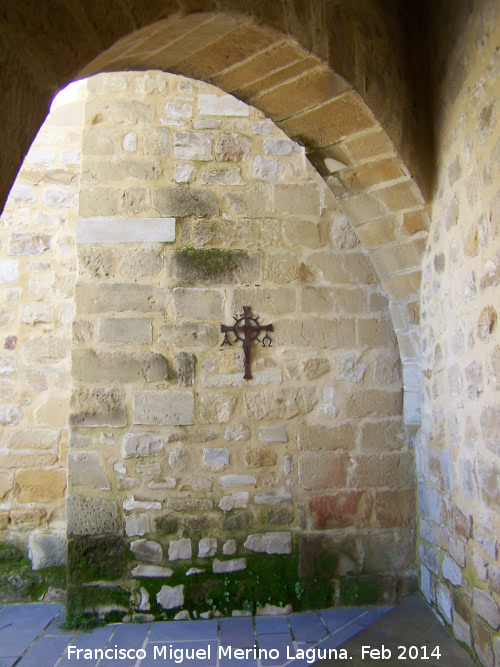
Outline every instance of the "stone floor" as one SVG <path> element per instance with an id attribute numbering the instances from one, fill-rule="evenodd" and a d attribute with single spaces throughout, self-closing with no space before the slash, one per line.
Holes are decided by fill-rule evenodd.
<path id="1" fill-rule="evenodd" d="M 320 665 L 338 665 L 347 660 L 350 667 L 369 665 L 379 661 L 376 653 L 369 654 L 364 646 L 380 651 L 383 645 L 386 651 L 382 664 L 386 667 L 397 664 L 451 665 L 455 667 L 471 667 L 475 664 L 455 643 L 447 631 L 439 622 L 420 596 L 414 595 L 394 609 L 390 607 L 333 609 L 278 617 L 258 617 L 228 618 L 208 621 L 164 622 L 137 625 L 117 624 L 98 628 L 89 633 L 60 630 L 64 612 L 60 605 L 13 605 L 0 608 L 0 667 L 62 667 L 80 665 L 87 667 L 155 667 L 161 665 L 182 665 L 190 667 L 277 667 L 281 666 L 300 667 L 314 663 Z M 411 659 L 410 650 L 413 646 L 418 648 L 419 658 Z M 405 646 L 407 661 L 398 658 L 402 651 L 398 646 Z M 95 655 L 95 649 L 107 649 L 107 656 Z M 440 658 L 430 655 L 437 645 L 440 651 Z M 256 659 L 253 654 L 255 645 L 262 653 Z M 132 651 L 122 657 L 114 651 Z"/>

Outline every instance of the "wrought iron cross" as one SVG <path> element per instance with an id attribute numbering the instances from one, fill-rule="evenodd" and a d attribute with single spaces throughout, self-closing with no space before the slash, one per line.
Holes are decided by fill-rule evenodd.
<path id="1" fill-rule="evenodd" d="M 271 347 L 272 342 L 268 332 L 273 330 L 273 324 L 264 325 L 258 324 L 259 316 L 253 317 L 250 314 L 251 308 L 248 306 L 243 306 L 244 315 L 239 318 L 233 316 L 236 323 L 232 326 L 221 324 L 221 332 L 225 334 L 221 347 L 225 345 L 232 345 L 228 337 L 228 333 L 233 333 L 236 339 L 243 343 L 245 370 L 244 379 L 252 379 L 250 367 L 250 357 L 251 345 L 254 341 L 261 342 L 263 347 Z M 262 340 L 258 337 L 264 330 L 266 333 Z"/>

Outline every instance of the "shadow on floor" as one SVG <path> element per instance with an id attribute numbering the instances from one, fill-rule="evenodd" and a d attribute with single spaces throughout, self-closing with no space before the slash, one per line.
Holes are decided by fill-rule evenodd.
<path id="1" fill-rule="evenodd" d="M 477 664 L 456 642 L 430 609 L 420 594 L 415 594 L 343 644 L 342 647 L 352 659 L 348 660 L 349 667 L 367 667 L 371 665 L 381 665 L 385 667 L 401 667 L 405 665 L 427 665 L 427 667 L 473 667 Z M 339 665 L 341 661 L 331 658 L 313 663 L 319 667 L 324 666 Z M 364 653 L 362 647 L 368 647 L 380 651 L 371 655 L 366 648 Z M 385 658 L 382 658 L 382 646 L 386 649 Z M 438 660 L 436 647 L 438 647 L 440 656 Z"/>

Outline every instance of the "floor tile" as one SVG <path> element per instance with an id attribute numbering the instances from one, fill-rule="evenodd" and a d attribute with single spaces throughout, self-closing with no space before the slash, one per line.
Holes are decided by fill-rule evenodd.
<path id="1" fill-rule="evenodd" d="M 327 628 L 330 633 L 334 632 L 348 623 L 366 612 L 365 609 L 356 608 L 356 609 L 349 608 L 347 609 L 334 609 L 321 611 L 320 614 Z"/>
<path id="2" fill-rule="evenodd" d="M 289 616 L 289 621 L 294 637 L 297 642 L 315 643 L 321 640 L 327 636 L 327 631 L 319 615 L 311 612 L 300 614 L 293 614 Z"/>
<path id="3" fill-rule="evenodd" d="M 289 632 L 289 627 L 287 617 L 283 616 L 264 616 L 264 617 L 255 617 L 255 623 L 258 635 L 285 633 Z"/>
<path id="4" fill-rule="evenodd" d="M 255 644 L 255 637 L 253 621 L 253 617 L 244 617 L 242 618 L 233 618 L 221 619 L 220 624 L 221 631 L 220 636 L 220 641 L 223 646 L 229 646 L 245 648 L 252 648 Z"/>
<path id="5" fill-rule="evenodd" d="M 52 667 L 64 653 L 71 638 L 60 636 L 46 636 L 44 635 L 34 643 L 27 653 L 18 664 L 21 667 L 37 667 L 48 666 Z"/>
<path id="6" fill-rule="evenodd" d="M 139 662 L 140 667 L 158 667 L 159 664 L 171 666 L 176 665 L 189 665 L 189 667 L 216 667 L 217 663 L 217 641 L 201 641 L 199 642 L 187 641 L 185 642 L 175 642 L 175 646 L 172 644 L 172 658 L 170 658 L 170 644 L 160 643 L 147 644 L 146 649 L 147 654 L 145 658 Z M 182 657 L 183 662 L 179 662 Z"/>
<path id="7" fill-rule="evenodd" d="M 201 640 L 217 640 L 217 621 L 204 621 L 178 621 L 155 623 L 153 624 L 149 640 L 153 642 L 162 641 L 167 642 L 188 640 L 191 639 L 196 641 Z"/>
<path id="8" fill-rule="evenodd" d="M 380 608 L 371 609 L 361 616 L 357 618 L 356 623 L 365 627 L 370 625 L 393 609 L 393 607 L 382 607 Z"/>
<path id="9" fill-rule="evenodd" d="M 267 652 L 268 654 L 260 653 L 260 659 L 263 667 L 283 665 L 288 661 L 287 654 L 294 654 L 295 652 L 290 633 L 282 634 L 264 635 L 259 638 L 259 649 Z"/>

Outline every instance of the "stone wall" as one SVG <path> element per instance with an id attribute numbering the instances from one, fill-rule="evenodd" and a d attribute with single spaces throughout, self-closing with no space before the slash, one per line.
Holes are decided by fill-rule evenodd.
<path id="1" fill-rule="evenodd" d="M 473 12 L 466 3 L 456 3 L 445 24 L 433 2 L 431 16 L 434 27 L 441 26 L 432 42 L 436 58 L 435 109 L 437 180 L 429 247 L 425 258 L 422 291 L 422 326 L 425 384 L 422 435 L 418 449 L 418 471 L 420 487 L 420 548 L 422 589 L 461 642 L 474 649 L 484 665 L 500 664 L 500 570 L 498 566 L 500 417 L 499 399 L 500 379 L 500 355 L 498 319 L 500 269 L 500 163 L 498 121 L 498 102 L 500 90 L 499 17 L 495 2 L 477 2 Z"/>
<path id="2" fill-rule="evenodd" d="M 58 99 L 25 160 L 0 220 L 0 275 L 2 303 L 0 314 L 1 339 L 0 374 L 0 542 L 7 538 L 26 550 L 29 537 L 33 565 L 40 568 L 46 564 L 37 545 L 51 535 L 52 562 L 63 562 L 65 557 L 65 522 L 66 456 L 69 414 L 71 330 L 74 313 L 74 287 L 76 275 L 75 233 L 80 169 L 83 113 L 83 87 L 76 84 L 66 96 Z"/>
<path id="3" fill-rule="evenodd" d="M 71 437 L 68 465 L 68 549 L 71 605 L 105 606 L 105 602 L 131 611 L 175 614 L 179 609 L 204 610 L 195 593 L 202 588 L 218 610 L 252 609 L 267 602 L 300 606 L 396 599 L 414 586 L 414 456 L 407 446 L 402 413 L 402 388 L 398 350 L 386 299 L 373 266 L 327 187 L 305 159 L 304 152 L 259 112 L 205 84 L 158 73 L 100 75 L 88 81 L 77 231 L 79 266 L 73 335 Z M 248 305 L 263 324 L 273 323 L 272 347 L 252 347 L 252 380 L 244 380 L 241 344 L 221 348 L 220 323 L 229 324 Z M 104 578 L 119 579 L 105 600 L 90 602 L 91 583 Z M 283 586 L 279 591 L 265 588 L 276 576 Z M 246 594 L 228 593 L 236 579 Z M 192 566 L 203 571 L 190 577 L 185 574 Z M 239 572 L 225 580 L 220 573 Z"/>

